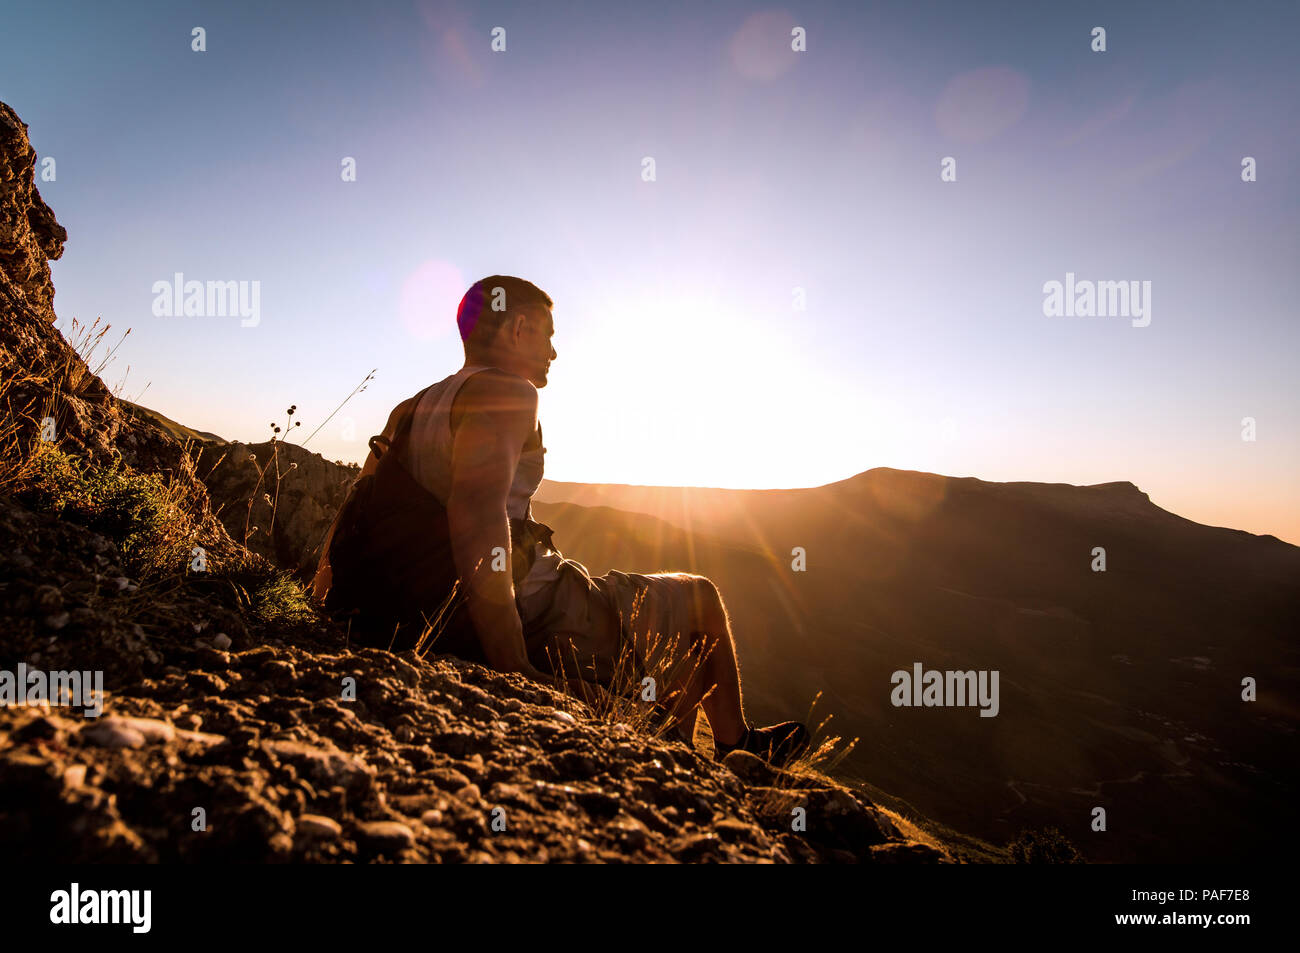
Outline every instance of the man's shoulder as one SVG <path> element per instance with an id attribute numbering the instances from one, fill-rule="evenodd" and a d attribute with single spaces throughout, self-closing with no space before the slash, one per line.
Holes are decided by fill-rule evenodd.
<path id="1" fill-rule="evenodd" d="M 499 368 L 491 367 L 473 374 L 461 385 L 456 402 L 467 410 L 500 412 L 536 413 L 539 397 L 538 390 L 529 380 Z"/>

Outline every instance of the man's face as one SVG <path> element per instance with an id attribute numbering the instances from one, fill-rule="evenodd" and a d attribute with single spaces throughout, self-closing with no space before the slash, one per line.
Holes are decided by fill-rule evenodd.
<path id="1" fill-rule="evenodd" d="M 549 366 L 558 356 L 553 346 L 554 326 L 552 314 L 549 308 L 538 307 L 529 309 L 528 316 L 518 340 L 518 356 L 524 366 L 525 376 L 538 388 L 546 386 Z"/>

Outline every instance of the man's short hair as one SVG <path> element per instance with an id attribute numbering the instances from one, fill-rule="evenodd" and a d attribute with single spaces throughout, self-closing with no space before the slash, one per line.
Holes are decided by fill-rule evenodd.
<path id="1" fill-rule="evenodd" d="M 533 306 L 553 307 L 553 301 L 547 294 L 531 282 L 514 276 L 494 275 L 475 282 L 465 294 L 458 308 L 457 321 L 460 334 L 466 350 L 482 350 L 489 347 L 508 318 L 522 308 Z"/>

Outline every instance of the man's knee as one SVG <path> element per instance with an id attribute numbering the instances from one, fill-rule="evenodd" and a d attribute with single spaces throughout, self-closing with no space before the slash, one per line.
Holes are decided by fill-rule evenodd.
<path id="1" fill-rule="evenodd" d="M 690 632 L 690 645 L 691 657 L 695 658 L 701 677 L 707 678 L 707 673 L 712 672 L 716 675 L 718 671 L 714 666 L 734 657 L 734 646 L 731 641 L 729 618 L 720 591 L 711 580 L 703 576 L 693 576 L 693 617 Z"/>
<path id="2" fill-rule="evenodd" d="M 717 586 L 707 577 L 695 574 L 685 574 L 690 589 L 691 629 L 695 638 L 695 632 L 706 632 L 715 638 L 725 634 L 727 622 L 725 606 Z"/>

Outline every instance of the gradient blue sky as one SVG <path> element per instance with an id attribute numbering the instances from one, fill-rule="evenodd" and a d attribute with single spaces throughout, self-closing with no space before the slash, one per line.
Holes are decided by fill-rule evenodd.
<path id="1" fill-rule="evenodd" d="M 376 366 L 376 379 L 307 445 L 330 458 L 359 461 L 393 405 L 462 364 L 454 307 L 469 282 L 497 271 L 531 278 L 555 297 L 557 361 L 540 401 L 551 479 L 740 487 L 818 486 L 879 465 L 998 480 L 1092 483 L 1128 479 L 1181 516 L 1300 541 L 1300 329 L 1293 281 L 1299 256 L 1300 5 L 1167 3 L 527 4 L 7 4 L 0 40 L 0 95 L 27 123 L 38 155 L 56 157 L 58 180 L 37 184 L 71 235 L 54 273 L 61 327 L 100 316 L 130 334 L 104 378 L 141 402 L 191 426 L 245 441 L 264 440 L 290 403 L 298 406 L 300 441 Z M 1136 329 L 1127 318 L 1045 318 L 1042 287 L 1070 270 L 1081 279 L 1152 281 L 1152 324 Z M 245 329 L 237 317 L 154 317 L 152 285 L 180 270 L 190 279 L 260 281 L 261 324 Z M 958 181 L 939 181 L 940 157 L 957 158 Z M 1244 155 L 1258 159 L 1258 183 L 1239 180 Z M 808 52 L 789 51 L 789 30 L 806 28 Z M 191 27 L 207 29 L 207 53 L 190 51 Z M 1108 52 L 1091 52 L 1090 30 L 1107 28 Z M 358 181 L 340 181 L 342 157 L 356 157 Z M 507 52 L 489 50 L 494 26 L 507 28 Z M 641 181 L 642 156 L 656 158 L 658 181 Z M 1258 440 L 1240 439 L 1244 416 L 1257 419 Z M 793 309 L 793 288 L 806 288 L 807 310 Z"/>

